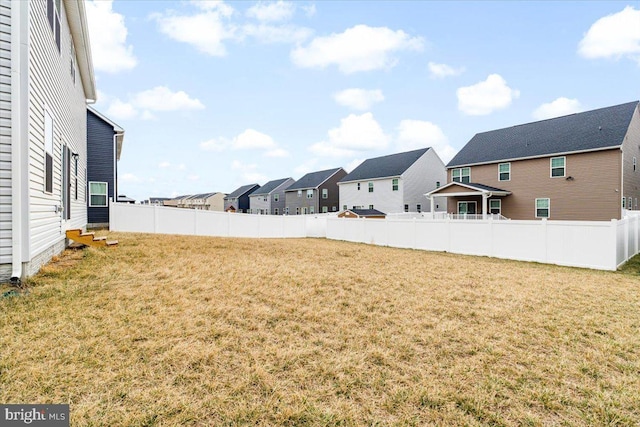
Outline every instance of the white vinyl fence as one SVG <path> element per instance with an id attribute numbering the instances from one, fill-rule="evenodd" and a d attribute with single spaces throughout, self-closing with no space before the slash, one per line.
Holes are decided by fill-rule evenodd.
<path id="1" fill-rule="evenodd" d="M 621 220 L 603 221 L 566 221 L 466 220 L 417 218 L 357 219 L 338 218 L 332 215 L 275 216 L 225 213 L 165 207 L 111 203 L 110 229 L 116 231 L 232 237 L 281 238 L 325 237 L 331 239 L 394 247 L 447 252 L 606 270 L 614 270 L 640 251 L 640 216 L 630 215 Z"/>

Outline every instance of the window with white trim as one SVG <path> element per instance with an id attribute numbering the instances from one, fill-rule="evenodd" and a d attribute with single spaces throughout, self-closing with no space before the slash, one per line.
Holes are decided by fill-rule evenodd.
<path id="1" fill-rule="evenodd" d="M 327 188 L 323 188 L 322 191 L 322 199 L 327 199 L 328 197 L 328 190 Z"/>
<path id="2" fill-rule="evenodd" d="M 369 209 L 374 209 L 374 205 L 369 205 Z"/>
<path id="3" fill-rule="evenodd" d="M 89 182 L 89 207 L 104 207 L 108 206 L 107 202 L 108 200 L 107 193 L 108 187 L 108 182 Z"/>
<path id="4" fill-rule="evenodd" d="M 314 214 L 315 212 L 315 210 L 313 206 L 309 207 L 309 212 L 310 214 Z"/>
<path id="5" fill-rule="evenodd" d="M 476 214 L 477 211 L 476 206 L 477 206 L 475 201 L 460 201 L 456 204 L 458 204 L 458 214 L 472 214 L 470 215 Z"/>
<path id="6" fill-rule="evenodd" d="M 279 210 L 278 208 L 274 208 L 274 215 L 279 215 Z"/>
<path id="7" fill-rule="evenodd" d="M 343 205 L 343 209 L 345 212 L 348 208 L 347 205 Z"/>
<path id="8" fill-rule="evenodd" d="M 490 199 L 489 202 L 489 212 L 492 214 L 497 214 L 497 215 L 501 214 L 501 199 Z"/>
<path id="9" fill-rule="evenodd" d="M 298 207 L 296 207 L 296 215 L 299 215 L 300 213 L 300 208 Z"/>
<path id="10" fill-rule="evenodd" d="M 333 211 L 331 212 L 336 212 L 337 210 L 337 206 L 333 205 L 331 210 Z"/>
<path id="11" fill-rule="evenodd" d="M 322 213 L 328 213 L 328 207 L 326 206 L 322 206 Z"/>
<path id="12" fill-rule="evenodd" d="M 466 168 L 461 168 L 453 169 L 452 172 L 452 181 L 454 182 L 469 183 L 470 181 L 470 167 L 464 167 Z"/>
<path id="13" fill-rule="evenodd" d="M 566 157 L 555 157 L 550 159 L 551 177 L 565 177 L 566 161 Z"/>
<path id="14" fill-rule="evenodd" d="M 54 126 L 53 123 L 53 119 L 46 107 L 45 106 L 44 115 L 44 143 L 45 153 L 44 164 L 45 168 L 44 185 L 44 192 L 51 194 L 53 191 L 53 138 L 54 140 L 53 131 Z"/>
<path id="15" fill-rule="evenodd" d="M 417 204 L 416 206 L 418 214 L 419 213 L 421 213 L 421 204 Z"/>
<path id="16" fill-rule="evenodd" d="M 633 208 L 633 199 L 632 197 L 628 197 L 627 204 L 629 210 L 632 210 Z"/>
<path id="17" fill-rule="evenodd" d="M 278 202 L 279 200 L 279 193 L 275 193 L 274 195 L 273 193 L 273 200 L 274 202 Z"/>
<path id="18" fill-rule="evenodd" d="M 302 210 L 303 215 L 309 214 L 308 213 L 308 209 L 307 207 L 303 207 Z"/>
<path id="19" fill-rule="evenodd" d="M 373 182 L 369 182 L 368 185 L 368 192 L 370 193 L 374 192 L 374 186 Z"/>
<path id="20" fill-rule="evenodd" d="M 622 209 L 625 209 L 626 207 L 626 197 L 622 197 Z"/>
<path id="21" fill-rule="evenodd" d="M 511 164 L 509 163 L 502 163 L 498 165 L 499 173 L 499 181 L 510 181 L 510 174 Z"/>
<path id="22" fill-rule="evenodd" d="M 535 218 L 550 218 L 550 198 L 535 198 Z"/>
<path id="23" fill-rule="evenodd" d="M 61 7 L 61 0 L 47 0 L 47 16 L 49 24 L 53 33 L 57 48 L 60 53 L 60 45 L 61 37 L 60 33 L 61 29 L 60 23 Z"/>
<path id="24" fill-rule="evenodd" d="M 361 184 L 359 183 L 357 183 L 357 190 L 359 191 L 361 187 Z"/>
<path id="25" fill-rule="evenodd" d="M 396 179 L 392 179 L 392 191 L 398 191 L 399 187 L 399 181 L 396 177 Z"/>
<path id="26" fill-rule="evenodd" d="M 409 206 L 410 205 L 406 204 L 404 206 L 404 212 L 409 212 Z"/>
<path id="27" fill-rule="evenodd" d="M 313 197 L 313 189 L 310 189 L 309 191 L 308 189 L 306 195 L 307 199 L 312 199 Z"/>
<path id="28" fill-rule="evenodd" d="M 300 197 L 302 196 L 302 190 L 298 190 L 297 192 L 297 196 Z"/>

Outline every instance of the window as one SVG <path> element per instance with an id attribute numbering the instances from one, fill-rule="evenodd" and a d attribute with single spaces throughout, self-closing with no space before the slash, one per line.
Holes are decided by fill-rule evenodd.
<path id="1" fill-rule="evenodd" d="M 501 200 L 499 199 L 490 199 L 489 202 L 489 212 L 492 214 L 501 214 Z"/>
<path id="2" fill-rule="evenodd" d="M 633 157 L 633 171 L 636 171 L 637 161 L 636 157 Z"/>
<path id="3" fill-rule="evenodd" d="M 633 208 L 633 201 L 632 197 L 628 197 L 627 205 L 629 210 L 632 210 Z"/>
<path id="4" fill-rule="evenodd" d="M 289 213 L 289 208 L 287 207 L 285 207 L 285 215 L 288 215 Z"/>
<path id="5" fill-rule="evenodd" d="M 272 214 L 276 215 L 279 215 L 279 209 L 277 208 L 275 208 L 273 212 L 275 212 Z"/>
<path id="6" fill-rule="evenodd" d="M 343 205 L 343 209 L 345 212 L 348 208 L 347 207 L 347 205 Z"/>
<path id="7" fill-rule="evenodd" d="M 52 31 L 54 36 L 58 51 L 60 53 L 60 20 L 61 0 L 47 0 L 47 17 Z"/>
<path id="8" fill-rule="evenodd" d="M 76 81 L 76 77 L 75 56 L 75 49 L 73 44 L 73 40 L 71 40 L 70 43 L 70 72 L 73 84 L 75 85 Z"/>
<path id="9" fill-rule="evenodd" d="M 369 209 L 374 209 L 374 205 L 369 205 Z"/>
<path id="10" fill-rule="evenodd" d="M 297 195 L 299 197 L 301 197 L 302 193 L 302 190 L 298 190 Z"/>
<path id="11" fill-rule="evenodd" d="M 311 188 L 309 191 L 308 189 L 306 195 L 307 199 L 312 199 L 313 197 L 313 191 Z"/>
<path id="12" fill-rule="evenodd" d="M 73 154 L 72 156 L 74 160 L 74 176 L 75 178 L 74 182 L 75 188 L 74 195 L 76 202 L 78 199 L 78 160 L 79 156 L 77 154 Z"/>
<path id="13" fill-rule="evenodd" d="M 418 214 L 419 213 L 421 213 L 421 204 L 417 204 L 416 206 Z"/>
<path id="14" fill-rule="evenodd" d="M 410 205 L 406 204 L 404 206 L 404 212 L 409 212 L 409 206 Z"/>
<path id="15" fill-rule="evenodd" d="M 300 213 L 300 208 L 298 207 L 296 207 L 296 215 L 299 215 Z"/>
<path id="16" fill-rule="evenodd" d="M 49 193 L 53 193 L 53 119 L 45 107 L 44 113 L 45 149 L 45 175 L 44 192 Z"/>
<path id="17" fill-rule="evenodd" d="M 333 211 L 331 212 L 336 212 L 337 210 L 337 206 L 333 205 L 331 210 Z"/>
<path id="18" fill-rule="evenodd" d="M 502 163 L 498 165 L 499 173 L 499 181 L 509 181 L 510 179 L 510 163 Z"/>
<path id="19" fill-rule="evenodd" d="M 399 185 L 399 180 L 397 179 L 392 179 L 392 191 L 398 191 Z"/>
<path id="20" fill-rule="evenodd" d="M 565 175 L 565 168 L 566 158 L 564 157 L 554 157 L 556 158 L 551 158 L 551 177 L 564 177 Z"/>
<path id="21" fill-rule="evenodd" d="M 89 182 L 89 207 L 107 207 L 107 182 Z"/>
<path id="22" fill-rule="evenodd" d="M 302 212 L 305 216 L 308 212 L 308 208 L 307 207 L 303 207 Z"/>
<path id="23" fill-rule="evenodd" d="M 548 198 L 538 198 L 536 199 L 535 200 L 536 210 L 535 217 L 538 218 L 549 218 L 550 216 L 550 199 Z"/>
<path id="24" fill-rule="evenodd" d="M 476 202 L 466 201 L 460 201 L 462 202 L 458 202 L 458 214 L 476 214 L 477 210 L 476 209 Z"/>
<path id="25" fill-rule="evenodd" d="M 316 213 L 315 212 L 314 208 L 312 205 L 309 209 L 309 213 L 312 214 Z"/>
<path id="26" fill-rule="evenodd" d="M 325 188 L 323 189 L 322 190 L 322 199 L 327 199 L 328 197 L 328 190 L 329 189 Z"/>
<path id="27" fill-rule="evenodd" d="M 370 193 L 374 192 L 374 186 L 373 182 L 369 182 L 368 185 L 368 192 Z"/>
<path id="28" fill-rule="evenodd" d="M 62 173 L 62 186 L 61 190 L 62 196 L 63 218 L 67 220 L 71 219 L 71 199 L 70 195 L 71 189 L 71 155 L 72 153 L 68 146 L 63 144 L 62 147 L 61 157 Z"/>
<path id="29" fill-rule="evenodd" d="M 441 185 L 440 181 L 437 181 L 436 184 L 436 188 L 439 188 Z"/>
<path id="30" fill-rule="evenodd" d="M 273 200 L 274 202 L 278 202 L 279 200 L 279 193 L 275 193 L 273 196 Z"/>
<path id="31" fill-rule="evenodd" d="M 357 183 L 357 189 L 359 192 L 360 189 L 360 185 L 361 187 L 360 183 Z"/>
<path id="32" fill-rule="evenodd" d="M 328 207 L 326 206 L 322 206 L 322 213 L 328 213 Z"/>
<path id="33" fill-rule="evenodd" d="M 626 207 L 626 197 L 622 197 L 622 208 L 625 209 Z"/>
<path id="34" fill-rule="evenodd" d="M 454 182 L 469 183 L 470 181 L 470 169 L 471 168 L 468 167 L 464 168 L 452 169 L 452 181 Z"/>

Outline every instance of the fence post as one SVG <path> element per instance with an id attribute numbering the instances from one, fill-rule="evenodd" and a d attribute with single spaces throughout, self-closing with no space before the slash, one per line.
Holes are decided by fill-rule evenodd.
<path id="1" fill-rule="evenodd" d="M 626 261 L 630 258 L 629 253 L 629 219 L 627 218 L 624 222 L 624 257 L 625 255 L 624 261 Z"/>

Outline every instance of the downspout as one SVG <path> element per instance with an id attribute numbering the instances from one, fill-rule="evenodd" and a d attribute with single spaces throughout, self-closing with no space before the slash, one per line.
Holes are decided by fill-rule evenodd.
<path id="1" fill-rule="evenodd" d="M 11 148 L 11 188 L 12 210 L 12 260 L 11 283 L 18 285 L 23 275 L 22 263 L 23 257 L 24 228 L 28 223 L 28 204 L 25 208 L 26 199 L 23 199 L 23 188 L 28 181 L 29 168 L 27 163 L 22 161 L 28 153 L 27 122 L 27 110 L 26 105 L 28 93 L 28 57 L 28 2 L 11 2 L 11 9 Z M 27 221 L 23 221 L 26 215 Z"/>

